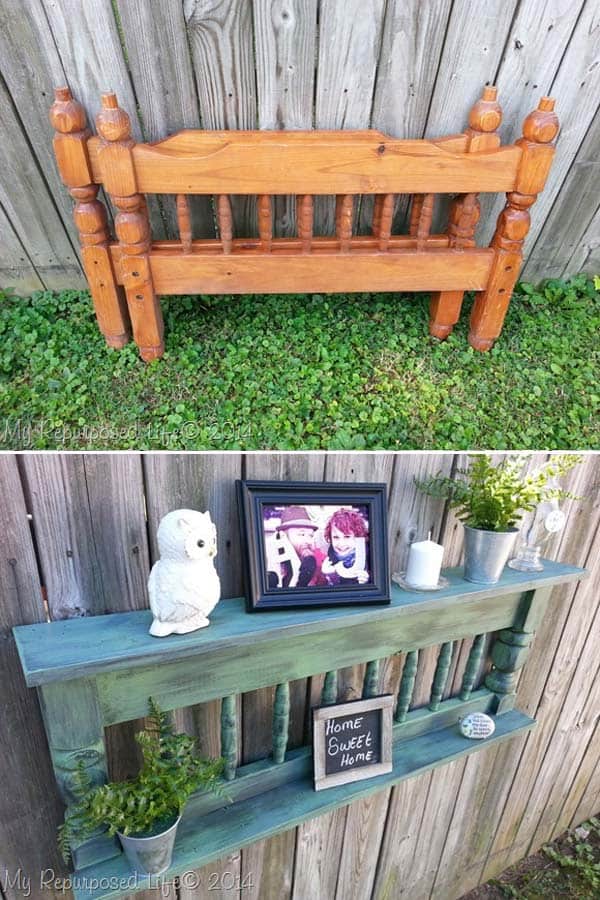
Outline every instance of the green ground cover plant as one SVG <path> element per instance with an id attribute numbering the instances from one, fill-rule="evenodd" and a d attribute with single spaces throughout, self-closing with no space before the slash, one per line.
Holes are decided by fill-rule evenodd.
<path id="1" fill-rule="evenodd" d="M 522 860 L 499 876 L 465 895 L 461 900 L 503 900 L 508 897 L 514 900 L 552 900 L 560 898 L 575 900 L 596 900 L 600 895 L 600 819 L 594 817 L 574 830 L 565 832 L 553 843 L 545 846 L 537 853 Z"/>
<path id="2" fill-rule="evenodd" d="M 15 449 L 478 449 L 590 449 L 600 447 L 600 408 L 599 369 L 600 293 L 591 278 L 581 274 L 566 281 L 548 280 L 537 288 L 525 283 L 518 285 L 501 338 L 491 352 L 481 355 L 467 345 L 467 324 L 471 298 L 467 298 L 461 322 L 445 343 L 427 337 L 428 295 L 380 294 L 163 298 L 167 349 L 163 359 L 145 366 L 132 343 L 120 352 L 108 349 L 97 329 L 87 291 L 37 292 L 26 298 L 0 293 L 0 447 Z"/>

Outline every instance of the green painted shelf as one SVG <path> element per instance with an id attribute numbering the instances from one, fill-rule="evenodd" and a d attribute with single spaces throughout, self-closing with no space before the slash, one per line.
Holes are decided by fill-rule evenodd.
<path id="1" fill-rule="evenodd" d="M 317 792 L 313 790 L 311 773 L 249 798 L 208 813 L 190 808 L 183 818 L 178 831 L 172 866 L 160 879 L 165 881 L 211 862 L 239 848 L 296 826 L 306 820 L 329 812 L 335 809 L 458 758 L 523 733 L 535 726 L 535 721 L 522 713 L 513 710 L 495 717 L 496 729 L 493 735 L 482 742 L 465 739 L 454 725 L 406 739 L 396 738 L 393 747 L 393 771 L 387 774 Z M 134 876 L 122 856 L 77 871 L 74 893 L 77 900 L 100 900 L 155 886 L 158 880 Z"/>
<path id="2" fill-rule="evenodd" d="M 266 838 L 406 779 L 532 729 L 534 720 L 515 709 L 517 675 L 556 586 L 580 580 L 588 573 L 575 567 L 544 560 L 544 571 L 528 575 L 506 568 L 498 584 L 488 586 L 467 583 L 460 568 L 445 571 L 449 587 L 435 593 L 406 592 L 392 585 L 390 605 L 279 611 L 248 615 L 242 599 L 222 601 L 212 613 L 210 627 L 190 634 L 158 639 L 147 634 L 152 615 L 147 610 L 15 627 L 14 633 L 27 684 L 38 691 L 58 788 L 68 803 L 77 762 L 81 759 L 97 784 L 107 778 L 104 728 L 148 714 L 148 697 L 153 696 L 165 711 L 223 698 L 221 726 L 225 744 L 236 740 L 235 695 L 270 686 L 280 686 L 284 695 L 290 681 L 326 673 L 327 697 L 334 696 L 338 669 L 367 662 L 363 696 L 372 696 L 377 687 L 378 660 L 400 653 L 408 654 L 398 692 L 397 720 L 393 732 L 393 768 L 392 773 L 314 792 L 312 748 L 308 746 L 286 752 L 282 763 L 264 759 L 232 770 L 225 784 L 231 803 L 201 793 L 191 798 L 179 828 L 172 867 L 161 880 L 201 867 L 238 848 Z M 77 900 L 90 900 L 127 895 L 153 885 L 149 880 L 132 873 L 116 842 L 102 834 L 75 848 L 73 886 Z M 441 644 L 428 706 L 410 710 L 419 650 Z M 459 733 L 458 719 L 475 710 L 494 715 L 495 733 L 483 741 L 468 740 Z M 464 679 L 457 689 L 451 685 L 450 663 L 456 642 L 468 640 Z M 482 657 L 483 647 L 492 644 L 486 661 Z M 485 671 L 485 686 L 475 689 Z M 283 729 L 290 727 L 286 713 Z"/>

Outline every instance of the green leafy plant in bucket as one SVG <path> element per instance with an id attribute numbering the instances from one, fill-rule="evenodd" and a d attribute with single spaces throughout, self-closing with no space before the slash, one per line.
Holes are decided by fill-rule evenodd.
<path id="1" fill-rule="evenodd" d="M 418 489 L 430 496 L 447 500 L 459 519 L 467 526 L 487 531 L 504 532 L 514 528 L 519 522 L 523 514 L 533 509 L 542 502 L 553 499 L 581 499 L 558 486 L 558 479 L 582 460 L 577 454 L 556 454 L 536 470 L 529 472 L 525 471 L 527 455 L 507 455 L 495 466 L 489 454 L 471 454 L 469 468 L 457 470 L 457 479 L 445 476 L 440 473 L 423 480 L 414 479 Z"/>
<path id="2" fill-rule="evenodd" d="M 169 718 L 150 697 L 150 714 L 148 727 L 135 735 L 141 748 L 143 763 L 136 779 L 93 786 L 81 760 L 73 779 L 73 792 L 77 801 L 66 811 L 64 823 L 59 827 L 58 844 L 65 861 L 69 861 L 73 844 L 83 841 L 99 829 L 107 828 L 109 836 L 118 833 L 126 836 L 147 837 L 162 832 L 172 825 L 181 813 L 191 794 L 202 789 L 226 797 L 219 779 L 223 769 L 223 760 L 202 758 L 198 753 L 196 738 L 175 731 Z"/>

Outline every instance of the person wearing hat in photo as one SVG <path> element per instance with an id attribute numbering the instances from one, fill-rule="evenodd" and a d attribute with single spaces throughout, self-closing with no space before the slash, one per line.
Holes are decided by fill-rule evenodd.
<path id="1" fill-rule="evenodd" d="M 315 545 L 315 533 L 318 527 L 311 519 L 305 507 L 297 506 L 290 506 L 283 509 L 280 522 L 272 539 L 268 543 L 268 583 L 271 588 L 307 587 L 326 583 L 320 569 L 326 554 Z"/>

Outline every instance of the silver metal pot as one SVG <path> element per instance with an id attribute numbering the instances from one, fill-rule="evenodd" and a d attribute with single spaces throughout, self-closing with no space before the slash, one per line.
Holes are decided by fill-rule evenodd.
<path id="1" fill-rule="evenodd" d="M 505 532 L 496 532 L 475 528 L 465 525 L 465 538 L 464 557 L 465 561 L 464 574 L 465 579 L 471 582 L 486 584 L 494 584 L 500 579 L 502 572 L 513 549 L 518 530 L 515 528 Z"/>
<path id="2" fill-rule="evenodd" d="M 117 832 L 120 841 L 126 856 L 133 870 L 141 874 L 160 875 L 170 867 L 177 828 L 181 818 L 180 815 L 170 828 L 158 834 L 147 837 L 140 837 L 126 836 Z"/>

